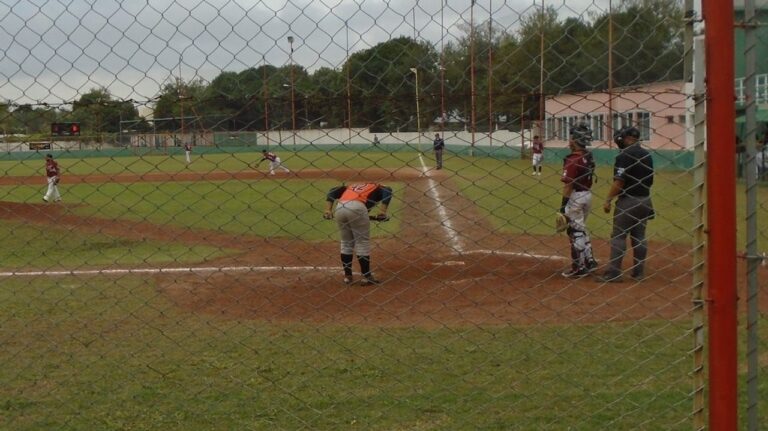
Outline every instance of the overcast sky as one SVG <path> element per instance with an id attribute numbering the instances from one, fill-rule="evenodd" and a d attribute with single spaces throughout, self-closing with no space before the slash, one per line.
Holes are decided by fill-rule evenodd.
<path id="1" fill-rule="evenodd" d="M 186 81 L 199 78 L 208 82 L 224 70 L 236 72 L 265 63 L 279 66 L 290 62 L 290 45 L 286 38 L 293 35 L 293 61 L 312 71 L 324 66 L 336 68 L 342 65 L 347 55 L 399 36 L 409 36 L 428 41 L 436 46 L 463 36 L 459 26 L 469 22 L 471 0 L 444 0 L 421 0 L 95 0 L 0 0 L 0 99 L 18 103 L 45 102 L 55 104 L 72 101 L 93 88 L 104 87 L 115 97 L 144 103 L 156 97 L 162 85 L 180 75 Z M 541 6 L 541 0 L 477 0 L 473 9 L 475 23 L 486 22 L 491 17 L 496 27 L 514 32 L 521 19 Z M 609 0 L 545 0 L 545 5 L 554 7 L 564 16 L 590 16 L 605 13 Z"/>

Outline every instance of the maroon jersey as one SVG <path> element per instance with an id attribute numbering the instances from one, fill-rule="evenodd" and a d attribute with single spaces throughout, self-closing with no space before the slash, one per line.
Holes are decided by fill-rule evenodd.
<path id="1" fill-rule="evenodd" d="M 535 154 L 542 154 L 544 146 L 543 147 L 543 142 L 542 142 L 538 140 L 534 140 L 532 143 L 532 152 Z"/>
<path id="2" fill-rule="evenodd" d="M 595 165 L 591 152 L 574 152 L 565 157 L 563 171 L 561 181 L 565 183 L 573 183 L 573 191 L 590 191 L 592 184 Z"/>
<path id="3" fill-rule="evenodd" d="M 277 157 L 274 153 L 268 152 L 264 153 L 263 154 L 263 159 L 261 160 L 267 160 L 271 162 L 275 162 L 277 158 Z"/>
<path id="4" fill-rule="evenodd" d="M 51 159 L 47 159 L 45 168 L 47 177 L 54 177 L 59 175 L 59 168 L 58 164 L 55 160 Z"/>

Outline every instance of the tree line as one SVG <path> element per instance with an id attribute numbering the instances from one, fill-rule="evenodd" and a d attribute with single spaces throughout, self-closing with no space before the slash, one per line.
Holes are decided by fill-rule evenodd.
<path id="1" fill-rule="evenodd" d="M 416 100 L 418 96 L 420 122 L 425 128 L 441 118 L 458 119 L 451 127 L 465 127 L 474 117 L 477 132 L 494 127 L 516 129 L 523 122 L 538 119 L 541 95 L 604 91 L 610 86 L 621 87 L 683 78 L 683 12 L 679 0 L 629 0 L 612 11 L 588 17 L 561 17 L 552 6 L 522 17 L 518 30 L 512 33 L 484 22 L 461 28 L 462 36 L 440 47 L 408 37 L 397 37 L 352 54 L 339 68 L 322 67 L 312 72 L 297 63 L 279 66 L 264 64 L 237 72 L 225 70 L 209 82 L 179 79 L 165 84 L 151 104 L 154 112 L 152 123 L 140 117 L 135 102 L 116 99 L 104 88 L 92 89 L 70 105 L 71 109 L 60 107 L 0 104 L 0 124 L 3 133 L 45 133 L 53 121 L 79 121 L 84 135 L 135 130 L 177 131 L 182 128 L 221 131 L 239 131 L 352 126 L 382 132 L 413 131 L 417 128 Z M 609 68 L 609 51 L 613 62 Z"/>

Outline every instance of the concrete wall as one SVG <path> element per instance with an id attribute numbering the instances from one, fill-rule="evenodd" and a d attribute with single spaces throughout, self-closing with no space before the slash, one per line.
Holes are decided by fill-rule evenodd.
<path id="1" fill-rule="evenodd" d="M 272 145 L 289 146 L 294 144 L 299 145 L 334 145 L 345 144 L 349 145 L 372 144 L 375 136 L 379 139 L 379 145 L 407 145 L 426 148 L 431 146 L 436 132 L 430 131 L 419 134 L 415 132 L 407 133 L 371 133 L 366 129 L 313 129 L 309 130 L 298 130 L 295 134 L 288 131 L 221 133 L 214 140 L 217 145 L 226 146 L 226 139 L 242 143 L 252 144 L 254 135 L 257 145 Z M 495 147 L 521 147 L 521 133 L 501 130 L 491 133 L 474 133 L 474 146 Z M 443 134 L 447 145 L 454 145 L 471 146 L 473 141 L 472 133 L 464 131 L 448 131 Z M 524 131 L 526 143 L 530 141 L 530 132 Z"/>

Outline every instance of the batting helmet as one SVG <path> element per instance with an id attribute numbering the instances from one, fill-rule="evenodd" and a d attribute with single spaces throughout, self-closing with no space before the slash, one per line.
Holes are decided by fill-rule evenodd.
<path id="1" fill-rule="evenodd" d="M 576 144 L 582 147 L 590 146 L 593 139 L 592 130 L 585 124 L 579 124 L 570 128 L 569 134 L 572 141 Z"/>
<path id="2" fill-rule="evenodd" d="M 615 143 L 622 149 L 626 145 L 625 140 L 626 137 L 632 137 L 639 141 L 640 137 L 640 131 L 636 127 L 630 126 L 625 126 L 615 132 L 613 138 Z"/>

